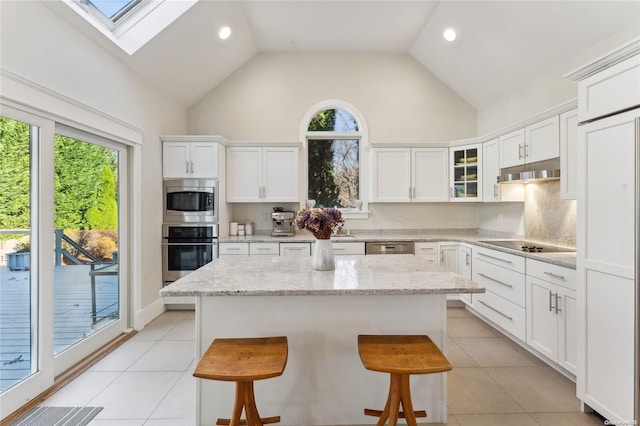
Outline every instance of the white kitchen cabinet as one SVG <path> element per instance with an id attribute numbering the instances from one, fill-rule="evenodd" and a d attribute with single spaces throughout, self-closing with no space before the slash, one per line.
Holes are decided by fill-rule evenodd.
<path id="1" fill-rule="evenodd" d="M 298 185 L 299 148 L 295 147 L 267 147 L 245 146 L 236 146 L 227 148 L 227 202 L 299 202 Z"/>
<path id="2" fill-rule="evenodd" d="M 373 148 L 371 154 L 372 165 L 371 178 L 371 202 L 435 202 L 448 201 L 447 183 L 448 179 L 448 148 L 411 148 L 399 147 L 397 148 Z"/>
<path id="3" fill-rule="evenodd" d="M 595 73 L 586 69 L 588 77 L 578 83 L 578 99 L 579 121 L 582 122 L 617 112 L 640 105 L 640 55 L 635 55 L 608 68 Z M 585 74 L 581 71 L 578 71 L 578 78 Z"/>
<path id="4" fill-rule="evenodd" d="M 196 179 L 203 178 L 218 178 L 218 151 L 219 145 L 215 142 L 163 142 L 163 178 L 192 178 Z"/>
<path id="5" fill-rule="evenodd" d="M 464 146 L 450 148 L 450 152 L 449 156 L 450 160 L 450 201 L 467 202 L 482 201 L 482 144 L 475 144 Z"/>
<path id="6" fill-rule="evenodd" d="M 249 242 L 220 242 L 218 246 L 219 246 L 219 256 L 238 255 L 249 255 Z"/>
<path id="7" fill-rule="evenodd" d="M 414 242 L 414 252 L 416 256 L 420 256 L 428 263 L 435 264 L 435 265 L 439 264 L 438 242 Z"/>
<path id="8" fill-rule="evenodd" d="M 584 124 L 578 128 L 578 186 L 577 239 L 578 309 L 581 320 L 579 324 L 579 369 L 577 377 L 577 393 L 581 400 L 611 421 L 622 421 L 637 418 L 634 408 L 634 379 L 636 360 L 634 352 L 636 298 L 635 264 L 638 254 L 635 243 L 638 230 L 636 211 L 636 149 L 640 132 L 640 108 Z"/>
<path id="9" fill-rule="evenodd" d="M 481 247 L 477 247 L 473 253 L 473 281 L 486 287 L 486 293 L 473 294 L 473 308 L 484 317 L 517 339 L 524 342 L 526 338 L 525 270 L 525 261 L 523 257 Z"/>
<path id="10" fill-rule="evenodd" d="M 482 179 L 483 189 L 482 194 L 483 202 L 505 202 L 509 201 L 516 202 L 524 202 L 524 185 L 519 183 L 509 184 L 498 184 L 497 179 L 501 172 L 500 165 L 500 144 L 499 137 L 488 142 L 483 143 L 483 153 L 482 160 L 483 164 L 482 173 Z"/>
<path id="11" fill-rule="evenodd" d="M 457 274 L 460 272 L 460 256 L 459 251 L 460 243 L 456 242 L 442 242 L 438 243 L 439 263 L 446 271 L 453 272 Z M 460 300 L 460 295 L 447 295 L 447 300 Z"/>
<path id="12" fill-rule="evenodd" d="M 560 125 L 560 167 L 561 171 L 560 186 L 560 198 L 577 200 L 577 140 L 578 118 L 578 113 L 577 108 L 559 115 Z"/>
<path id="13" fill-rule="evenodd" d="M 309 257 L 311 253 L 310 243 L 280 243 L 279 251 L 281 256 L 304 257 Z"/>
<path id="14" fill-rule="evenodd" d="M 500 137 L 500 168 L 506 168 L 559 157 L 560 153 L 559 134 L 559 116 L 555 116 L 510 133 Z"/>
<path id="15" fill-rule="evenodd" d="M 365 242 L 332 242 L 333 251 L 335 255 L 365 255 Z"/>
<path id="16" fill-rule="evenodd" d="M 249 255 L 253 256 L 260 255 L 272 255 L 279 256 L 280 252 L 279 243 L 277 242 L 250 242 L 249 245 Z"/>
<path id="17" fill-rule="evenodd" d="M 466 245 L 462 244 L 459 247 L 459 269 L 458 274 L 464 278 L 471 280 L 472 278 L 472 248 Z M 460 300 L 468 305 L 473 306 L 473 293 L 464 293 L 459 295 Z"/>
<path id="18" fill-rule="evenodd" d="M 550 360 L 572 373 L 577 374 L 577 301 L 575 288 L 575 271 L 526 258 L 527 272 L 526 281 L 527 327 L 526 340 L 527 344 Z"/>

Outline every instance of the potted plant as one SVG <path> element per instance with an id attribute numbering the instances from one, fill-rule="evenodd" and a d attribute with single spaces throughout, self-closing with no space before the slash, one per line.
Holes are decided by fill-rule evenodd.
<path id="1" fill-rule="evenodd" d="M 7 253 L 7 266 L 11 271 L 25 270 L 25 271 L 30 269 L 30 240 L 26 238 L 26 240 L 18 242 L 15 247 L 15 252 L 11 253 Z"/>

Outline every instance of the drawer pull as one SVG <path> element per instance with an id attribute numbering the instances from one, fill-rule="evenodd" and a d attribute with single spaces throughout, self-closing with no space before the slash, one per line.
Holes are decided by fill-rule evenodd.
<path id="1" fill-rule="evenodd" d="M 420 250 L 435 250 L 435 248 L 433 247 L 420 247 Z"/>
<path id="2" fill-rule="evenodd" d="M 481 252 L 479 252 L 479 255 L 496 260 L 504 262 L 510 264 L 512 264 L 512 261 L 507 260 L 497 257 L 485 254 Z"/>
<path id="3" fill-rule="evenodd" d="M 344 251 L 347 249 L 343 248 L 335 248 L 334 246 L 333 251 Z"/>
<path id="4" fill-rule="evenodd" d="M 287 247 L 289 248 L 285 248 L 285 250 L 292 251 L 300 251 L 306 249 L 303 247 L 299 247 L 295 248 Z"/>
<path id="5" fill-rule="evenodd" d="M 555 274 L 551 272 L 544 271 L 544 275 L 545 274 L 557 279 L 562 279 L 560 280 L 566 281 L 565 277 L 564 276 Z"/>
<path id="6" fill-rule="evenodd" d="M 481 273 L 478 273 L 478 275 L 497 283 L 510 288 L 513 288 L 513 285 L 506 283 L 500 281 L 486 275 Z"/>
<path id="7" fill-rule="evenodd" d="M 225 250 L 230 251 L 239 251 L 240 249 L 241 248 L 233 247 L 228 247 L 230 248 L 225 248 Z"/>
<path id="8" fill-rule="evenodd" d="M 261 250 L 263 251 L 268 250 L 266 251 L 271 250 L 273 249 L 266 247 L 257 247 L 256 250 Z"/>
<path id="9" fill-rule="evenodd" d="M 479 302 L 486 307 L 502 316 L 507 319 L 511 321 L 513 321 L 513 318 L 503 313 L 497 309 L 491 306 L 484 302 L 485 301 L 480 300 Z"/>

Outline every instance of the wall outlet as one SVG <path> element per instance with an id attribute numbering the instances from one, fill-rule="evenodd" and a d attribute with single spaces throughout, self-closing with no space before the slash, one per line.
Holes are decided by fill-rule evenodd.
<path id="1" fill-rule="evenodd" d="M 397 221 L 403 221 L 403 213 L 399 212 L 400 213 L 397 213 L 396 217 Z"/>

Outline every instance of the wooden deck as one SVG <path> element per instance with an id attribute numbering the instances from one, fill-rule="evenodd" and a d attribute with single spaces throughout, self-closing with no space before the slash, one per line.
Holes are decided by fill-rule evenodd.
<path id="1" fill-rule="evenodd" d="M 44 283 L 47 285 L 55 285 L 54 292 L 54 352 L 58 353 L 86 337 L 110 322 L 118 313 L 118 276 L 111 274 L 94 274 L 95 284 L 96 320 L 94 324 L 92 299 L 90 265 L 55 266 L 55 284 Z M 3 265 L 0 268 L 0 393 L 31 374 L 30 332 L 30 271 L 11 271 Z"/>

